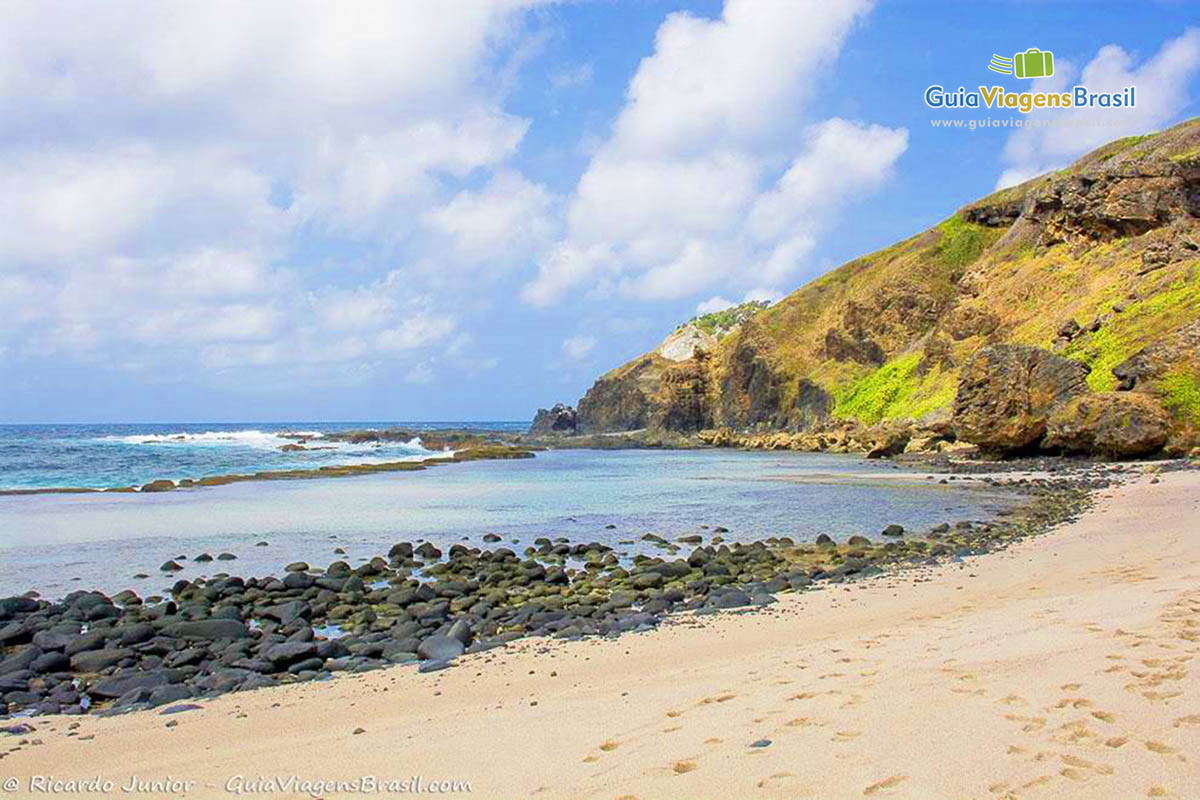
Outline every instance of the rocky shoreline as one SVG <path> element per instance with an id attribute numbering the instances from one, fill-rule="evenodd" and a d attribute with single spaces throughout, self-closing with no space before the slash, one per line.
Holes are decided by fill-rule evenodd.
<path id="1" fill-rule="evenodd" d="M 75 487 L 43 487 L 24 489 L 0 489 L 0 496 L 17 496 L 47 494 L 136 493 L 157 493 L 177 490 L 219 486 L 250 481 L 291 480 L 348 477 L 387 472 L 419 471 L 427 468 L 471 461 L 534 458 L 534 448 L 512 446 L 501 443 L 479 441 L 480 436 L 474 435 L 469 439 L 459 439 L 450 432 L 439 432 L 446 438 L 438 440 L 448 446 L 452 441 L 463 449 L 447 450 L 445 454 L 414 461 L 397 461 L 324 466 L 308 469 L 265 470 L 252 473 L 209 476 L 196 479 L 156 479 L 140 486 L 101 488 Z M 347 432 L 346 437 L 356 434 L 398 437 L 387 441 L 397 441 L 401 435 L 407 435 L 406 441 L 417 435 L 410 431 L 373 431 L 369 432 Z M 341 438 L 340 441 L 359 441 L 351 438 Z"/>
<path id="2" fill-rule="evenodd" d="M 281 577 L 241 577 L 224 574 L 174 584 L 168 597 L 140 597 L 130 589 L 112 596 L 79 590 L 54 603 L 31 595 L 0 599 L 0 715 L 111 713 L 156 707 L 187 708 L 192 701 L 229 692 L 410 663 L 424 672 L 452 667 L 459 655 L 490 649 L 529 635 L 572 639 L 650 630 L 672 614 L 755 608 L 771 604 L 779 592 L 803 591 L 911 566 L 948 562 L 998 549 L 1074 518 L 1090 503 L 1090 494 L 1124 478 L 1126 466 L 1092 463 L 1038 461 L 960 465 L 931 480 L 976 480 L 1019 493 L 1026 502 L 995 519 L 950 521 L 917 533 L 890 525 L 876 537 L 855 536 L 839 543 L 825 535 L 808 544 L 777 536 L 753 543 L 726 543 L 718 527 L 671 542 L 651 534 L 622 541 L 620 552 L 602 544 L 542 538 L 519 555 L 490 533 L 481 547 L 456 543 L 444 553 L 428 542 L 401 542 L 356 568 L 340 560 L 321 570 L 300 562 L 287 565 Z M 1156 463 L 1159 470 L 1190 468 L 1182 461 Z M 985 469 L 1013 474 L 968 475 Z"/>

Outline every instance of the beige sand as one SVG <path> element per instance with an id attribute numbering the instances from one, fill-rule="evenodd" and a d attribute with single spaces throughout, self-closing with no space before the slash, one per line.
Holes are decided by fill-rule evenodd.
<path id="1" fill-rule="evenodd" d="M 1192 672 L 1200 643 L 1200 473 L 1167 473 L 1157 485 L 1144 478 L 1115 491 L 1079 523 L 970 563 L 787 597 L 769 612 L 681 620 L 653 633 L 611 641 L 571 643 L 535 641 L 463 660 L 459 667 L 427 676 L 406 667 L 334 681 L 228 696 L 172 718 L 146 713 L 111 719 L 82 718 L 73 738 L 66 735 L 70 718 L 36 721 L 38 744 L 0 759 L 0 779 L 19 777 L 26 792 L 30 775 L 105 776 L 120 786 L 130 775 L 195 779 L 190 796 L 223 797 L 230 776 L 327 779 L 360 776 L 468 780 L 476 797 L 1101 798 L 1200 797 L 1200 671 Z"/>

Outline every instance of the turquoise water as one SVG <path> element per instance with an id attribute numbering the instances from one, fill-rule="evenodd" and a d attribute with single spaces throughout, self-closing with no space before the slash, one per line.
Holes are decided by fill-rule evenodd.
<path id="1" fill-rule="evenodd" d="M 528 423 L 512 422 L 366 422 L 308 423 L 207 423 L 76 425 L 0 425 L 0 490 L 60 487 L 106 488 L 139 485 L 162 478 L 175 480 L 274 469 L 311 469 L 323 466 L 423 458 L 432 455 L 417 439 L 406 443 L 358 444 L 322 441 L 321 434 L 354 429 L 398 427 L 417 431 L 451 427 L 512 431 L 524 431 Z M 296 441 L 285 434 L 314 434 L 307 451 L 282 451 L 282 447 Z"/>
<path id="2" fill-rule="evenodd" d="M 384 552 L 397 540 L 429 539 L 444 549 L 459 540 L 484 547 L 482 534 L 494 531 L 518 552 L 539 536 L 567 536 L 573 541 L 602 541 L 630 553 L 643 545 L 622 544 L 649 532 L 670 538 L 720 525 L 730 529 L 727 540 L 754 540 L 777 534 L 810 541 L 822 532 L 841 538 L 860 532 L 876 538 L 883 526 L 895 522 L 915 531 L 961 519 L 983 519 L 1013 502 L 1009 494 L 963 481 L 942 484 L 855 457 L 820 454 L 726 451 L 566 451 L 538 452 L 536 459 L 449 464 L 423 471 L 307 481 L 253 482 L 156 494 L 37 495 L 0 497 L 0 596 L 35 589 L 52 598 L 83 587 L 115 591 L 131 587 L 143 595 L 161 591 L 175 579 L 157 571 L 163 560 L 187 556 L 181 577 L 192 578 L 225 570 L 242 575 L 280 574 L 284 565 L 299 558 L 319 567 L 341 558 L 352 564 Z M 198 564 L 189 560 L 200 552 L 237 554 L 238 561 Z"/>

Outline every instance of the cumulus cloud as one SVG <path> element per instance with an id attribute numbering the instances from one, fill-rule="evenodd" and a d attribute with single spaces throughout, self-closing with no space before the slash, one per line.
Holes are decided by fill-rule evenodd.
<path id="1" fill-rule="evenodd" d="M 520 53 L 527 0 L 464 0 L 448 15 L 442 2 L 217 2 L 199 6 L 118 0 L 94 15 L 69 2 L 0 4 L 0 266 L 0 311 L 16 305 L 0 335 L 11 359 L 61 354 L 99 359 L 120 350 L 122 359 L 223 368 L 417 358 L 455 333 L 459 322 L 420 286 L 414 265 L 434 256 L 448 274 L 492 260 L 525 256 L 554 238 L 552 195 L 507 167 L 531 122 L 503 108 L 510 66 Z M 354 252 L 362 265 L 352 271 L 295 253 L 333 249 Z"/>
<path id="2" fill-rule="evenodd" d="M 568 204 L 565 236 L 538 260 L 536 277 L 524 287 L 523 299 L 536 306 L 550 306 L 579 286 L 647 300 L 683 298 L 717 286 L 738 290 L 780 283 L 796 274 L 843 203 L 880 185 L 907 144 L 907 131 L 843 120 L 806 121 L 803 111 L 815 81 L 835 59 L 850 28 L 871 6 L 865 1 L 774 3 L 727 0 L 720 18 L 705 19 L 684 11 L 669 15 L 657 31 L 654 54 L 643 60 L 630 82 L 625 103 L 608 138 L 597 147 Z M 798 150 L 796 130 L 803 131 Z"/>
<path id="3" fill-rule="evenodd" d="M 707 300 L 703 301 L 697 305 L 696 310 L 697 315 L 703 315 L 718 312 L 737 305 L 737 303 L 720 296 L 713 296 Z"/>
<path id="4" fill-rule="evenodd" d="M 1178 120 L 1190 102 L 1188 86 L 1200 70 L 1200 28 L 1189 28 L 1178 37 L 1165 41 L 1156 54 L 1138 65 L 1133 55 L 1114 44 L 1106 45 L 1081 69 L 1065 60 L 1057 62 L 1054 76 L 1034 82 L 1034 91 L 1069 91 L 1074 85 L 1082 85 L 1093 91 L 1118 92 L 1130 86 L 1136 87 L 1136 105 L 1132 108 L 1074 108 L 1067 110 L 1036 111 L 1026 116 L 1037 119 L 1054 118 L 1062 123 L 1050 126 L 1023 128 L 1010 135 L 1003 152 L 1004 169 L 997 182 L 997 188 L 1005 188 L 1046 172 L 1064 167 L 1079 156 L 1113 139 L 1153 131 Z"/>
<path id="5" fill-rule="evenodd" d="M 579 360 L 584 358 L 593 351 L 597 343 L 596 337 L 585 335 L 578 335 L 570 338 L 563 341 L 562 346 L 563 353 L 573 360 Z"/>
<path id="6" fill-rule="evenodd" d="M 494 175 L 479 190 L 464 190 L 444 204 L 426 212 L 422 220 L 426 228 L 443 236 L 466 265 L 495 264 L 499 258 L 509 262 L 520 262 L 547 245 L 555 232 L 556 220 L 555 198 L 545 187 L 530 181 L 515 171 L 505 170 Z"/>

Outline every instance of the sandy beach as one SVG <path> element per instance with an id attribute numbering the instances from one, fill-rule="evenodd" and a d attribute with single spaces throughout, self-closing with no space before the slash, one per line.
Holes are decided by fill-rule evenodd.
<path id="1" fill-rule="evenodd" d="M 929 798 L 1042 797 L 1200 797 L 1200 679 L 1191 670 L 1200 645 L 1200 472 L 1144 477 L 1103 493 L 1094 509 L 1077 522 L 999 553 L 956 564 L 788 596 L 766 611 L 674 618 L 655 632 L 599 641 L 522 640 L 503 650 L 464 657 L 455 668 L 427 675 L 403 668 L 203 700 L 203 708 L 166 716 L 151 711 L 108 718 L 41 718 L 14 753 L 17 737 L 4 737 L 0 778 L 19 782 L 9 796 L 37 795 L 30 780 L 112 780 L 117 795 L 134 780 L 178 782 L 144 786 L 143 796 L 274 796 L 356 797 L 358 791 L 329 781 L 422 781 L 466 781 L 476 797 L 896 797 Z"/>

